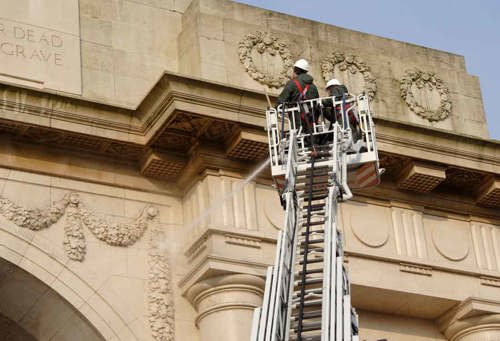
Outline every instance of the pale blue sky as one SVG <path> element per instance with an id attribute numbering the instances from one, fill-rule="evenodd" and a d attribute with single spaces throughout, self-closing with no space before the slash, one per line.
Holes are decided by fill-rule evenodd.
<path id="1" fill-rule="evenodd" d="M 359 31 L 459 54 L 465 57 L 468 73 L 479 77 L 490 134 L 490 138 L 500 140 L 500 0 L 409 0 L 307 0 L 303 1 L 285 0 L 236 0 L 239 2 Z"/>

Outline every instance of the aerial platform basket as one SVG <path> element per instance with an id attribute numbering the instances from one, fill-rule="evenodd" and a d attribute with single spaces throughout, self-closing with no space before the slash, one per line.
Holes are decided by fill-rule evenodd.
<path id="1" fill-rule="evenodd" d="M 367 94 L 356 95 L 348 95 L 341 99 L 330 97 L 318 98 L 290 104 L 282 104 L 275 108 L 269 108 L 266 113 L 272 176 L 280 183 L 283 183 L 283 177 L 286 172 L 290 133 L 292 129 L 297 137 L 298 149 L 298 154 L 310 158 L 312 150 L 323 150 L 327 148 L 333 148 L 334 143 L 340 144 L 344 150 L 343 156 L 347 165 L 348 179 L 348 184 L 351 188 L 356 189 L 377 185 L 380 181 L 379 161 L 376 143 L 375 129 Z M 316 166 L 326 166 L 331 165 L 335 158 L 316 159 Z M 336 122 L 330 122 L 326 119 L 324 113 L 329 109 L 336 118 Z M 301 120 L 300 116 L 309 118 L 311 124 L 306 128 Z"/>

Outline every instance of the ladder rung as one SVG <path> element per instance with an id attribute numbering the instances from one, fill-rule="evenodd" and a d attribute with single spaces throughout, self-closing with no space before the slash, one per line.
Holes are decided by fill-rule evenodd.
<path id="1" fill-rule="evenodd" d="M 322 294 L 322 288 L 313 288 L 311 289 L 306 289 L 305 292 L 306 296 L 308 294 Z M 300 291 L 296 291 L 298 292 L 294 292 L 294 298 L 298 298 L 300 295 Z"/>
<path id="2" fill-rule="evenodd" d="M 320 306 L 322 304 L 322 300 L 320 299 L 316 300 L 313 300 L 305 302 L 304 303 L 304 307 Z M 295 306 L 298 306 L 297 302 L 296 304 L 295 302 Z"/>
<path id="3" fill-rule="evenodd" d="M 322 315 L 322 311 L 320 310 L 316 310 L 318 311 L 312 311 L 304 312 L 303 314 L 303 318 L 305 319 L 321 317 Z M 292 321 L 296 321 L 298 320 L 298 316 L 292 316 L 291 319 Z"/>
<path id="4" fill-rule="evenodd" d="M 316 211 L 323 210 L 325 206 L 325 204 L 315 204 L 311 205 L 311 212 L 314 211 Z M 306 209 L 309 207 L 306 205 L 305 209 Z"/>
<path id="5" fill-rule="evenodd" d="M 315 221 L 313 222 L 309 222 L 309 226 L 314 226 L 321 225 L 325 223 L 325 221 Z M 304 227 L 308 225 L 307 222 L 304 222 L 302 225 L 302 227 Z"/>
<path id="6" fill-rule="evenodd" d="M 308 302 L 314 299 L 315 300 L 322 299 L 322 295 L 320 294 L 309 294 L 304 296 L 304 302 Z M 292 301 L 295 305 L 295 303 L 300 303 L 301 298 L 300 295 L 296 296 L 293 297 Z"/>
<path id="7" fill-rule="evenodd" d="M 324 243 L 324 239 L 318 239 L 314 240 L 310 240 L 308 244 L 310 245 L 311 244 L 320 244 Z M 305 241 L 303 242 L 301 242 L 300 245 L 302 246 L 306 245 Z"/>
<path id="8" fill-rule="evenodd" d="M 323 313 L 321 310 L 317 310 L 313 311 L 308 311 L 304 312 L 304 319 L 307 319 L 321 317 Z M 297 316 L 293 316 L 291 317 L 292 321 L 296 321 L 300 318 Z"/>
<path id="9" fill-rule="evenodd" d="M 313 181 L 312 185 L 313 187 L 322 186 L 326 186 L 330 185 L 330 183 L 329 178 L 325 178 L 326 181 Z M 309 186 L 311 186 L 311 184 L 306 182 L 307 183 L 300 183 L 301 187 L 296 184 L 296 190 L 300 190 L 305 188 Z M 316 176 L 314 180 L 319 180 L 323 178 L 318 179 Z"/>
<path id="10" fill-rule="evenodd" d="M 321 329 L 321 321 L 317 321 L 313 322 L 304 322 L 302 326 L 302 331 L 310 331 L 317 330 Z M 295 331 L 298 331 L 298 328 L 294 328 Z"/>
<path id="11" fill-rule="evenodd" d="M 313 253 L 317 253 L 325 251 L 322 249 L 324 248 L 320 248 L 316 247 L 317 248 L 309 248 L 308 250 L 308 254 Z M 301 252 L 300 250 L 300 255 L 304 255 L 304 250 L 302 250 Z"/>
<path id="12" fill-rule="evenodd" d="M 317 269 L 312 269 L 306 270 L 306 275 L 318 273 L 322 273 L 323 271 L 322 267 Z M 301 270 L 296 274 L 300 276 L 303 274 L 303 271 Z"/>
<path id="13" fill-rule="evenodd" d="M 318 240 L 320 239 L 324 239 L 324 238 L 323 234 L 317 233 L 310 233 L 309 236 L 309 242 L 312 241 Z M 300 236 L 299 241 L 301 243 L 305 242 L 306 240 L 306 236 Z"/>
<path id="14" fill-rule="evenodd" d="M 309 336 L 302 336 L 300 339 L 300 341 L 321 341 L 321 335 L 313 335 Z M 290 341 L 298 341 L 297 339 L 297 335 L 290 335 Z"/>
<path id="15" fill-rule="evenodd" d="M 306 278 L 305 283 L 304 281 L 305 285 L 307 285 L 319 284 L 323 283 L 323 278 L 319 277 L 317 278 Z M 294 280 L 294 286 L 297 286 L 301 284 L 301 282 L 300 280 L 296 280 L 295 282 Z"/>
<path id="16" fill-rule="evenodd" d="M 312 194 L 311 200 L 316 200 L 326 198 L 324 197 L 328 196 L 328 191 L 326 190 L 320 190 L 316 191 L 313 191 Z M 308 202 L 310 193 L 309 192 L 306 192 L 302 193 L 298 193 L 298 196 Z"/>
<path id="17" fill-rule="evenodd" d="M 324 210 L 322 211 L 313 211 L 316 212 L 320 212 L 318 213 L 314 213 L 310 216 L 312 217 L 316 217 L 315 216 L 322 218 L 323 218 Z M 308 217 L 307 216 L 309 215 L 306 214 L 302 215 L 303 220 L 304 219 Z"/>
<path id="18" fill-rule="evenodd" d="M 310 237 L 311 236 L 316 234 L 320 234 L 322 235 L 324 234 L 324 230 L 322 229 L 318 229 L 320 230 L 314 230 L 309 232 Z M 307 234 L 306 232 L 302 232 L 301 235 L 302 236 L 306 236 Z"/>
<path id="19" fill-rule="evenodd" d="M 323 195 L 321 195 L 313 196 L 310 201 L 315 201 L 325 199 L 328 195 L 328 193 L 327 193 Z M 304 201 L 306 201 L 306 204 L 304 208 L 308 208 L 307 207 L 309 200 L 309 198 L 307 197 L 300 196 L 303 198 L 308 199 Z"/>
<path id="20" fill-rule="evenodd" d="M 322 258 L 319 258 L 310 260 L 308 258 L 307 264 L 319 263 L 324 261 L 324 259 Z M 300 266 L 301 265 L 304 264 L 303 260 L 299 261 Z"/>

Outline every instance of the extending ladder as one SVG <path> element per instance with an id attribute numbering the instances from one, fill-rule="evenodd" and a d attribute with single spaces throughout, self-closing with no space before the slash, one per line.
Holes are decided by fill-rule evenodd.
<path id="1" fill-rule="evenodd" d="M 255 310 L 251 341 L 325 341 L 358 341 L 358 322 L 357 315 L 351 306 L 349 277 L 343 263 L 343 249 L 342 236 L 338 228 L 337 215 L 338 202 L 350 199 L 352 195 L 347 181 L 348 175 L 361 170 L 366 178 L 366 165 L 372 165 L 374 174 L 367 174 L 378 178 L 378 157 L 375 146 L 375 134 L 366 95 L 351 98 L 351 108 L 357 109 L 361 115 L 360 123 L 364 141 L 363 151 L 354 150 L 348 120 L 326 126 L 324 122 L 315 122 L 308 134 L 302 133 L 301 128 L 290 118 L 295 117 L 294 112 L 302 110 L 300 105 L 282 110 L 280 123 L 279 110 L 269 109 L 267 113 L 272 172 L 281 188 L 281 195 L 285 210 L 284 228 L 279 235 L 274 266 L 268 267 L 263 306 Z M 314 136 L 329 135 L 327 142 L 320 145 L 310 144 Z M 322 99 L 305 101 L 312 108 L 322 106 Z"/>

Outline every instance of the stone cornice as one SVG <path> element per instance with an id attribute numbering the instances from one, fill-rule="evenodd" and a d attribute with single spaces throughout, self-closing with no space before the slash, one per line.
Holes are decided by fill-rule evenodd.
<path id="1" fill-rule="evenodd" d="M 228 146 L 234 137 L 246 129 L 252 129 L 265 137 L 263 126 L 265 122 L 264 109 L 267 105 L 264 94 L 251 90 L 172 73 L 164 73 L 136 109 L 130 109 L 5 85 L 0 85 L 0 131 L 5 131 L 12 135 L 5 134 L 7 139 L 50 146 L 61 145 L 80 150 L 87 148 L 89 155 L 98 154 L 113 160 L 125 160 L 140 170 L 142 175 L 175 182 L 182 188 L 188 188 L 199 174 L 208 169 L 224 169 L 244 173 L 254 167 L 256 159 L 245 161 L 229 156 Z M 500 142 L 461 135 L 438 129 L 433 129 L 395 120 L 376 117 L 378 148 L 381 154 L 392 155 L 405 162 L 400 166 L 407 166 L 409 162 L 426 163 L 425 170 L 437 165 L 447 172 L 449 167 L 454 167 L 454 171 L 466 170 L 472 177 L 481 177 L 482 184 L 471 186 L 467 194 L 456 192 L 465 199 L 453 204 L 462 208 L 483 203 L 476 192 L 500 173 Z M 162 160 L 161 157 L 144 163 L 144 156 L 151 154 L 151 150 L 158 151 L 158 155 L 177 154 L 180 158 Z M 263 142 L 243 137 L 243 142 L 258 151 Z M 417 196 L 399 190 L 398 195 L 419 201 Z M 212 151 L 200 152 L 196 145 L 215 146 Z M 492 212 L 481 208 L 473 213 L 482 217 Z M 495 202 L 498 191 L 494 188 L 486 194 L 496 196 L 487 203 Z M 470 206 L 467 202 L 467 195 L 472 195 Z M 436 191 L 441 195 L 439 186 Z"/>
<path id="2" fill-rule="evenodd" d="M 159 115 L 175 101 L 181 102 L 258 117 L 264 118 L 263 109 L 267 104 L 263 93 L 248 89 L 170 72 L 165 72 L 142 101 L 137 108 L 126 108 L 113 104 L 108 104 L 91 100 L 58 94 L 37 91 L 0 83 L 0 91 L 5 94 L 0 101 L 1 107 L 11 111 L 26 113 L 42 117 L 48 117 L 71 121 L 111 130 L 125 131 L 131 133 L 146 134 Z M 492 145 L 495 149 L 500 145 L 500 141 L 479 138 L 455 133 L 439 129 L 424 127 L 409 123 L 391 119 L 376 117 L 376 123 L 388 127 L 397 128 L 407 133 L 409 129 L 423 135 L 438 136 L 454 142 L 460 141 L 467 144 Z M 122 114 L 129 120 L 131 116 L 137 121 L 124 123 L 117 119 L 105 119 L 80 113 L 85 111 L 90 112 L 98 111 L 103 114 L 109 114 L 115 118 Z M 31 99 L 32 103 L 27 102 L 21 103 L 18 98 Z M 217 98 L 231 98 L 231 100 L 221 100 Z M 213 96 L 219 94 L 224 96 Z"/>
<path id="3" fill-rule="evenodd" d="M 46 127 L 53 127 L 53 121 L 59 121 L 121 133 L 137 135 L 141 140 L 131 141 L 129 136 L 113 135 L 114 139 L 145 144 L 150 141 L 145 138 L 154 136 L 158 131 L 153 131 L 158 122 L 163 122 L 164 114 L 172 107 L 182 110 L 183 104 L 191 106 L 198 106 L 198 114 L 206 114 L 206 107 L 229 112 L 237 116 L 242 113 L 264 119 L 262 108 L 266 108 L 264 95 L 250 90 L 225 85 L 170 73 L 165 73 L 159 80 L 136 109 L 130 109 L 83 99 L 32 90 L 4 84 L 0 84 L 0 109 L 4 110 L 2 118 L 19 124 L 36 125 Z M 234 101 L 220 100 L 216 98 L 228 98 L 228 93 Z M 244 104 L 249 98 L 255 105 Z M 19 117 L 19 113 L 28 115 L 25 119 Z M 226 94 L 218 97 L 217 92 Z M 207 96 L 195 95 L 200 92 Z M 211 90 L 207 93 L 208 86 Z M 75 129 L 78 133 L 82 131 Z"/>
<path id="4" fill-rule="evenodd" d="M 377 128 L 377 139 L 380 151 L 391 152 L 443 164 L 457 165 L 457 161 L 460 161 L 460 165 L 468 168 L 491 172 L 496 174 L 500 173 L 500 141 L 496 140 L 480 139 L 476 137 L 461 135 L 438 129 L 431 129 L 408 123 L 385 119 L 377 118 L 375 120 Z"/>
<path id="5" fill-rule="evenodd" d="M 100 134 L 105 137 L 144 145 L 161 130 L 161 124 L 167 120 L 169 115 L 164 115 L 169 109 L 180 110 L 190 109 L 198 114 L 220 118 L 233 119 L 244 124 L 263 127 L 265 121 L 263 109 L 266 105 L 264 94 L 255 91 L 173 73 L 164 73 L 148 94 L 136 109 L 129 109 L 82 99 L 78 99 L 40 92 L 7 85 L 0 85 L 0 90 L 3 94 L 0 104 L 0 108 L 4 110 L 3 118 L 21 124 L 34 124 L 47 127 L 59 126 L 53 122 L 59 120 L 82 126 L 86 126 L 111 132 Z M 399 121 L 376 117 L 378 141 L 382 144 L 380 151 L 394 151 L 388 146 L 404 147 L 418 155 L 423 151 L 427 153 L 420 158 L 441 162 L 444 156 L 490 165 L 486 171 L 500 173 L 500 141 L 483 139 L 458 134 L 438 129 L 432 129 Z M 36 119 L 24 120 L 17 115 L 12 117 L 9 112 L 26 114 Z M 463 165 L 473 167 L 473 163 Z M 75 129 L 77 133 L 82 129 Z M 39 120 L 45 118 L 50 120 Z"/>

